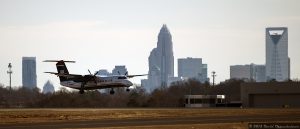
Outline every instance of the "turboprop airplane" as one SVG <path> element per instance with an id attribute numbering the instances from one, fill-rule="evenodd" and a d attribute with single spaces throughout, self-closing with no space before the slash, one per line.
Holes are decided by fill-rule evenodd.
<path id="1" fill-rule="evenodd" d="M 133 85 L 133 83 L 127 79 L 138 76 L 144 76 L 148 74 L 138 75 L 127 75 L 127 71 L 124 75 L 119 75 L 109 76 L 105 77 L 97 75 L 99 73 L 91 74 L 91 73 L 89 69 L 88 71 L 90 74 L 85 75 L 73 74 L 69 74 L 69 72 L 65 64 L 66 63 L 75 63 L 75 61 L 54 60 L 46 60 L 43 62 L 57 62 L 56 65 L 57 69 L 57 73 L 53 72 L 44 72 L 47 73 L 53 74 L 58 76 L 60 80 L 60 84 L 63 86 L 75 89 L 78 89 L 80 94 L 84 94 L 84 90 L 89 90 L 102 89 L 111 88 L 110 93 L 110 94 L 114 94 L 114 88 L 121 87 L 127 87 L 126 91 L 129 91 L 129 87 Z"/>

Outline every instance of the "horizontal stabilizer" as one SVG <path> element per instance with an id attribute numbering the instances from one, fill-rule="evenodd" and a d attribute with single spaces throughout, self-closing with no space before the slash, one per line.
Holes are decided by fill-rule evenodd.
<path id="1" fill-rule="evenodd" d="M 59 73 L 51 72 L 43 72 L 46 73 L 53 74 L 57 75 Z"/>
<path id="2" fill-rule="evenodd" d="M 46 60 L 42 62 L 64 62 L 71 63 L 75 63 L 75 61 L 71 61 L 59 60 Z"/>
<path id="3" fill-rule="evenodd" d="M 46 73 L 53 74 L 59 76 L 81 76 L 83 75 L 74 74 L 70 74 L 62 73 L 48 72 L 43 72 Z"/>

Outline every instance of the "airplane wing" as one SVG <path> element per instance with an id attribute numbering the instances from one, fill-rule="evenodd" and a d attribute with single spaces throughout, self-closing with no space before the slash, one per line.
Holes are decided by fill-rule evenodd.
<path id="1" fill-rule="evenodd" d="M 149 74 L 142 74 L 140 75 L 128 75 L 125 77 L 131 78 L 139 76 L 145 76 Z"/>
<path id="2" fill-rule="evenodd" d="M 88 79 L 93 78 L 97 78 L 93 75 L 83 75 L 83 78 Z"/>

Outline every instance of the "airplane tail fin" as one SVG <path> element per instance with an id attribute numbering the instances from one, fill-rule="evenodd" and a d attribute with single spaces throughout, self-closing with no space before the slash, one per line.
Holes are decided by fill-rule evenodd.
<path id="1" fill-rule="evenodd" d="M 61 82 L 63 81 L 67 81 L 68 80 L 67 75 L 69 75 L 69 72 L 65 64 L 65 62 L 70 63 L 75 63 L 75 61 L 71 61 L 57 60 L 47 60 L 43 62 L 58 62 L 56 63 L 57 71 L 59 73 L 53 73 L 57 75 L 58 75 Z M 47 72 L 50 73 L 52 72 Z"/>
<path id="2" fill-rule="evenodd" d="M 58 74 L 64 74 L 68 75 L 69 73 L 69 72 L 64 62 L 62 61 L 60 61 L 56 63 L 57 70 Z M 64 76 L 59 76 L 60 81 L 67 81 L 67 78 Z"/>

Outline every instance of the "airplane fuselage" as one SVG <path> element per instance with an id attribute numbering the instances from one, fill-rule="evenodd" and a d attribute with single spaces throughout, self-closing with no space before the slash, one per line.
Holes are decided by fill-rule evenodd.
<path id="1" fill-rule="evenodd" d="M 122 76 L 111 76 L 107 77 L 99 76 L 95 76 L 98 77 L 94 80 L 89 81 L 85 84 L 84 88 L 85 90 L 100 89 L 108 88 L 121 87 L 129 87 L 133 85 L 126 77 Z M 59 83 L 63 86 L 70 87 L 68 88 L 80 89 L 83 82 L 81 81 L 77 81 L 75 78 L 74 80 L 62 81 Z"/>

